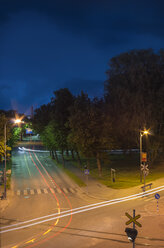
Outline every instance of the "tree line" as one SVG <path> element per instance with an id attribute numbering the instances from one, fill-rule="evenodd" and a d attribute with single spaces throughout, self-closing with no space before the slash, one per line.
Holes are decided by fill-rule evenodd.
<path id="1" fill-rule="evenodd" d="M 4 161 L 5 157 L 5 141 L 6 143 L 6 156 L 7 160 L 10 159 L 11 155 L 12 148 L 14 147 L 19 140 L 22 140 L 22 137 L 25 132 L 26 128 L 30 126 L 29 120 L 23 115 L 17 113 L 17 111 L 13 110 L 6 111 L 2 110 L 0 110 L 0 162 Z M 20 118 L 20 116 L 24 117 L 25 122 L 26 120 L 25 124 L 21 125 L 18 125 L 14 123 L 14 120 Z"/>
<path id="2" fill-rule="evenodd" d="M 64 151 L 71 151 L 73 157 L 76 152 L 80 162 L 79 154 L 83 154 L 86 158 L 94 157 L 97 162 L 97 166 L 100 176 L 102 168 L 102 162 L 108 155 L 107 151 L 114 149 L 121 149 L 125 150 L 135 148 L 139 148 L 139 134 L 140 130 L 149 129 L 151 134 L 146 142 L 146 148 L 148 152 L 150 161 L 153 162 L 158 155 L 164 148 L 164 49 L 155 53 L 151 48 L 146 50 L 134 50 L 124 53 L 112 58 L 109 62 L 109 68 L 106 73 L 107 79 L 104 84 L 104 93 L 103 97 L 99 98 L 90 99 L 86 93 L 82 92 L 79 95 L 75 96 L 66 88 L 61 89 L 54 91 L 54 95 L 49 103 L 41 106 L 35 110 L 33 122 L 33 127 L 40 135 L 44 143 L 51 152 L 52 156 L 58 160 L 57 151 L 61 151 L 64 167 Z"/>

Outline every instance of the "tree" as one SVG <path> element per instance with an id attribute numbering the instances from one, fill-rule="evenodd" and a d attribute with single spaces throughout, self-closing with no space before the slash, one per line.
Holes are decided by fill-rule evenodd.
<path id="1" fill-rule="evenodd" d="M 74 97 L 71 93 L 67 88 L 64 88 L 57 91 L 54 91 L 54 96 L 56 96 L 51 99 L 51 101 L 53 120 L 55 124 L 55 129 L 57 140 L 56 138 L 57 145 L 59 149 L 61 152 L 63 164 L 63 167 L 65 163 L 64 158 L 64 150 L 68 151 L 69 147 L 67 140 L 68 134 L 69 136 L 70 129 L 67 123 L 70 115 L 70 109 L 74 102 Z"/>
<path id="2" fill-rule="evenodd" d="M 6 155 L 8 159 L 10 157 L 10 153 L 11 149 L 7 144 L 7 142 L 11 137 L 11 126 L 6 117 L 5 114 L 1 113 L 0 116 L 0 161 L 3 161 L 5 156 L 5 132 L 4 132 L 6 128 Z"/>
<path id="3" fill-rule="evenodd" d="M 105 98 L 109 113 L 112 117 L 113 121 L 113 126 L 116 139 L 119 146 L 125 149 L 131 148 L 139 144 L 139 131 L 147 128 L 151 129 L 156 137 L 163 134 L 164 130 L 164 126 L 161 126 L 164 122 L 164 54 L 163 50 L 156 54 L 150 49 L 147 50 L 133 50 L 129 52 L 121 54 L 118 56 L 111 59 L 109 65 L 110 67 L 107 72 L 107 80 L 105 83 Z"/>
<path id="4" fill-rule="evenodd" d="M 87 95 L 82 92 L 76 99 L 74 106 L 71 112 L 72 114 L 69 119 L 69 124 L 71 128 L 70 139 L 73 143 L 77 145 L 79 151 L 88 158 L 95 157 L 97 161 L 97 165 L 100 177 L 102 170 L 101 159 L 103 159 L 107 149 L 110 149 L 112 143 L 111 140 L 111 136 L 109 133 L 110 129 L 108 124 L 107 126 L 107 117 L 104 111 L 104 102 L 95 98 L 92 102 Z"/>
<path id="5" fill-rule="evenodd" d="M 36 109 L 34 115 L 34 119 L 32 120 L 32 124 L 35 130 L 40 134 L 41 134 L 44 129 L 48 124 L 51 120 L 52 118 L 52 108 L 50 103 L 49 102 L 46 106 L 45 104 L 41 106 L 42 107 Z"/>

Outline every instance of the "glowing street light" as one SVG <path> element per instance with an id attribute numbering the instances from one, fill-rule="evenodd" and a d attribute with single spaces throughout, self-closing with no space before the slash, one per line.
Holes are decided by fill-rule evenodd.
<path id="1" fill-rule="evenodd" d="M 150 134 L 148 130 L 141 131 L 140 129 L 140 182 L 142 182 L 142 173 L 141 169 L 142 159 L 142 138 L 145 134 L 146 135 Z"/>
<path id="2" fill-rule="evenodd" d="M 21 119 L 15 119 L 14 122 L 16 124 L 20 124 L 22 122 Z"/>

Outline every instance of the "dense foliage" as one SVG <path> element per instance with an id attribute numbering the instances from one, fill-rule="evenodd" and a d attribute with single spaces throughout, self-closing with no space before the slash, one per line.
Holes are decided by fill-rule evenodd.
<path id="1" fill-rule="evenodd" d="M 65 88 L 54 92 L 54 96 L 48 104 L 36 109 L 33 124 L 34 128 L 41 136 L 44 143 L 52 153 L 54 152 L 57 159 L 57 150 L 61 152 L 63 157 L 63 152 L 68 150 L 76 152 L 84 155 L 86 158 L 95 157 L 97 161 L 97 165 L 100 176 L 102 166 L 101 162 L 106 158 L 108 151 L 114 148 L 119 148 L 125 150 L 135 148 L 139 148 L 139 136 L 140 130 L 149 129 L 152 134 L 149 138 L 146 145 L 149 152 L 149 158 L 152 162 L 164 147 L 164 51 L 160 49 L 159 54 L 150 49 L 148 50 L 135 50 L 121 54 L 111 59 L 109 65 L 109 70 L 107 70 L 107 79 L 105 83 L 105 90 L 103 99 L 90 99 L 87 94 L 82 93 L 77 96 L 73 96 L 69 90 Z M 64 164 L 64 156 L 63 158 L 63 166 Z"/>
<path id="2" fill-rule="evenodd" d="M 107 73 L 108 78 L 105 84 L 105 97 L 108 108 L 109 115 L 110 115 L 114 124 L 113 125 L 116 141 L 120 147 L 127 149 L 128 148 L 139 146 L 139 130 L 150 129 L 153 135 L 149 136 L 149 140 L 147 149 L 149 150 L 149 156 L 155 154 L 157 155 L 157 151 L 164 146 L 163 140 L 164 132 L 164 51 L 160 50 L 158 54 L 155 54 L 152 49 L 147 50 L 134 50 L 120 55 L 111 59 Z M 151 156 L 151 162 L 156 157 Z"/>

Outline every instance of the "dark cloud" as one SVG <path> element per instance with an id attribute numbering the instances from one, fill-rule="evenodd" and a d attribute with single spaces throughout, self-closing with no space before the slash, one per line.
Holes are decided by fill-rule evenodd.
<path id="1" fill-rule="evenodd" d="M 33 11 L 40 13 L 42 16 L 46 17 L 55 23 L 59 28 L 72 32 L 77 35 L 87 36 L 93 42 L 94 40 L 97 45 L 107 45 L 125 42 L 129 39 L 131 35 L 136 34 L 142 35 L 143 34 L 153 35 L 164 38 L 164 17 L 163 13 L 164 3 L 162 0 L 145 0 L 141 1 L 121 0 L 114 1 L 114 0 L 99 1 L 91 0 L 75 0 L 71 1 L 65 0 L 23 0 L 25 1 L 19 0 L 14 1 L 12 0 L 4 0 L 1 4 L 2 18 L 1 22 L 10 18 L 11 18 L 12 14 L 24 11 L 30 12 Z M 120 32 L 123 35 L 119 35 Z"/>
<path id="2" fill-rule="evenodd" d="M 120 53 L 125 52 L 131 49 L 138 49 L 147 48 L 160 49 L 164 43 L 164 17 L 163 13 L 164 3 L 162 0 L 144 0 L 140 1 L 124 0 L 20 0 L 0 0 L 0 97 L 0 106 L 7 108 L 11 106 L 16 106 L 20 109 L 27 109 L 32 105 L 40 105 L 49 101 L 55 90 L 66 87 L 70 89 L 73 94 L 78 94 L 82 90 L 92 96 L 101 96 L 103 93 L 103 83 L 105 80 L 105 72 L 107 69 L 110 58 Z"/>

